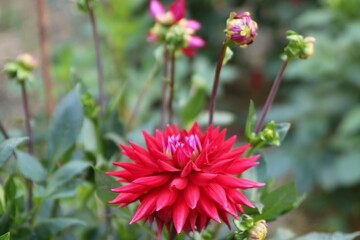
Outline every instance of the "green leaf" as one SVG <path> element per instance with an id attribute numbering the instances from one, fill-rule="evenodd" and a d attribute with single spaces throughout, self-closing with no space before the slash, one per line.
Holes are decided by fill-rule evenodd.
<path id="1" fill-rule="evenodd" d="M 349 234 L 342 233 L 338 232 L 329 234 L 327 233 L 320 233 L 314 232 L 316 233 L 310 233 L 304 236 L 296 238 L 296 240 L 330 240 L 328 239 L 335 240 L 352 240 L 359 236 L 360 236 L 360 232 L 357 232 Z"/>
<path id="2" fill-rule="evenodd" d="M 223 65 L 225 65 L 229 62 L 227 61 L 230 61 L 233 56 L 234 53 L 233 52 L 229 46 L 226 46 L 226 50 L 223 62 Z"/>
<path id="3" fill-rule="evenodd" d="M 50 239 L 52 235 L 53 236 L 67 228 L 79 225 L 85 226 L 84 222 L 80 220 L 72 218 L 52 218 L 50 219 L 46 219 L 42 220 L 37 224 L 35 228 L 36 234 L 39 239 Z"/>
<path id="4" fill-rule="evenodd" d="M 249 112 L 247 118 L 247 119 L 245 127 L 245 135 L 248 140 L 252 138 L 253 132 L 255 128 L 257 122 L 257 118 L 255 106 L 253 101 L 251 100 L 250 99 Z"/>
<path id="5" fill-rule="evenodd" d="M 290 123 L 285 123 L 286 122 L 282 123 L 276 123 L 275 130 L 278 133 L 279 137 L 279 142 L 281 143 L 285 138 L 289 130 L 291 125 Z"/>
<path id="6" fill-rule="evenodd" d="M 110 189 L 114 189 L 115 188 L 120 187 L 119 183 L 112 177 L 106 174 L 102 171 L 94 168 L 95 174 L 95 182 L 96 192 L 98 196 L 102 201 L 107 202 L 111 201 L 112 200 L 116 197 L 116 193 L 110 191 Z"/>
<path id="7" fill-rule="evenodd" d="M 91 165 L 87 162 L 82 161 L 78 160 L 74 160 L 76 161 L 71 161 L 55 171 L 51 178 L 50 177 L 51 184 L 57 187 L 62 185 L 71 180 L 77 175 L 83 172 L 86 168 L 90 166 Z"/>
<path id="8" fill-rule="evenodd" d="M 50 128 L 49 149 L 48 153 L 50 161 L 48 166 L 51 170 L 57 161 L 72 147 L 75 143 L 78 135 L 81 129 L 84 117 L 83 106 L 80 100 L 79 90 L 77 86 L 75 89 L 62 99 L 57 108 L 54 115 Z"/>
<path id="9" fill-rule="evenodd" d="M 2 167 L 2 166 L 5 162 L 13 153 L 17 146 L 21 144 L 27 140 L 29 138 L 25 137 L 21 137 L 17 138 L 11 138 L 4 141 L 0 143 L 0 167 Z"/>
<path id="10" fill-rule="evenodd" d="M 26 178 L 38 183 L 43 182 L 45 181 L 47 177 L 47 173 L 45 169 L 37 158 L 27 153 L 19 151 L 16 152 L 17 156 L 17 163 L 20 171 Z"/>
<path id="11" fill-rule="evenodd" d="M 341 135 L 352 135 L 358 133 L 360 130 L 360 120 L 359 122 L 360 116 L 360 107 L 355 107 L 357 108 L 354 108 L 344 117 L 337 130 L 337 132 Z"/>
<path id="12" fill-rule="evenodd" d="M 347 154 L 340 157 L 335 163 L 335 174 L 340 184 L 344 186 L 351 186 L 357 184 L 360 180 L 360 163 L 359 159 L 360 157 L 360 153 L 358 152 L 351 152 Z"/>
<path id="13" fill-rule="evenodd" d="M 266 193 L 261 197 L 261 201 L 264 205 L 263 211 L 261 215 L 258 215 L 254 218 L 257 220 L 263 219 L 267 221 L 271 221 L 296 207 L 301 203 L 304 198 L 304 195 L 299 196 L 296 188 L 295 183 L 291 183 L 280 187 L 272 191 Z"/>
<path id="14" fill-rule="evenodd" d="M 201 87 L 199 87 L 193 96 L 189 98 L 185 105 L 181 110 L 180 115 L 184 121 L 184 125 L 187 126 L 193 122 L 202 109 L 204 105 L 206 96 L 206 92 L 205 88 Z"/>
<path id="15" fill-rule="evenodd" d="M 0 236 L 0 240 L 10 240 L 10 232 L 9 232 L 5 233 L 5 234 Z"/>

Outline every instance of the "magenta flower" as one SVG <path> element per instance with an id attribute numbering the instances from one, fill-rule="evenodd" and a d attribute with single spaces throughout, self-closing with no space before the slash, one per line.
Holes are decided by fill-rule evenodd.
<path id="1" fill-rule="evenodd" d="M 163 225 L 170 229 L 172 222 L 178 234 L 183 230 L 188 233 L 195 230 L 200 231 L 206 227 L 212 219 L 218 222 L 224 221 L 230 227 L 228 213 L 237 219 L 239 212 L 244 212 L 242 205 L 254 207 L 251 203 L 239 189 L 246 189 L 264 186 L 265 184 L 241 178 L 235 176 L 258 164 L 257 160 L 259 156 L 240 158 L 250 145 L 247 145 L 231 150 L 236 140 L 235 136 L 225 140 L 226 130 L 220 131 L 219 127 L 214 129 L 211 125 L 204 134 L 196 122 L 190 131 L 185 130 L 179 131 L 176 125 L 168 126 L 165 131 L 157 130 L 155 137 L 143 131 L 146 143 L 146 149 L 130 142 L 131 147 L 122 145 L 124 155 L 128 156 L 134 163 L 128 162 L 113 162 L 117 166 L 121 167 L 125 170 L 109 172 L 107 174 L 117 177 L 119 182 L 130 183 L 121 187 L 111 190 L 120 194 L 110 203 L 119 204 L 121 208 L 139 199 L 140 205 L 130 223 L 136 222 L 142 219 L 151 223 L 156 220 L 158 229 L 158 239 L 161 239 Z"/>
<path id="2" fill-rule="evenodd" d="M 165 7 L 160 1 L 156 0 L 151 0 L 149 8 L 150 12 L 151 16 L 152 15 L 156 22 L 166 25 L 171 25 L 176 23 L 185 17 L 186 9 L 186 5 L 185 0 L 177 0 L 170 5 L 169 10 L 170 11 L 166 11 Z"/>
<path id="3" fill-rule="evenodd" d="M 253 42 L 253 41 L 257 36 L 257 31 L 258 27 L 256 22 L 250 17 L 250 13 L 248 12 L 237 14 L 233 11 L 230 15 L 229 19 L 227 21 L 226 36 L 230 43 L 234 43 L 240 46 L 241 47 L 245 47 Z"/>

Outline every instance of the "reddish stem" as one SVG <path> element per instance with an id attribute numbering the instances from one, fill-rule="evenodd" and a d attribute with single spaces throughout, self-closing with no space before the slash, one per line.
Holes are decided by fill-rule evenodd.
<path id="1" fill-rule="evenodd" d="M 95 47 L 96 55 L 96 62 L 98 79 L 99 97 L 99 101 L 101 108 L 101 115 L 102 117 L 105 113 L 106 107 L 106 103 L 104 87 L 104 77 L 103 64 L 100 47 L 100 43 L 98 31 L 94 12 L 93 7 L 90 1 L 86 1 L 88 9 L 90 21 L 92 29 L 94 43 Z"/>
<path id="2" fill-rule="evenodd" d="M 162 106 L 161 107 L 161 128 L 164 129 L 165 127 L 166 122 L 167 104 L 167 95 L 168 77 L 168 68 L 169 52 L 165 44 L 164 49 L 164 53 L 163 72 L 162 93 L 162 97 L 161 101 Z"/>
<path id="3" fill-rule="evenodd" d="M 215 75 L 214 81 L 211 98 L 210 102 L 209 119 L 209 124 L 210 126 L 213 122 L 213 118 L 215 110 L 216 105 L 217 91 L 219 83 L 220 75 L 223 64 L 224 56 L 225 58 L 226 50 L 227 47 L 224 43 L 221 52 L 220 57 L 218 61 L 216 70 Z"/>
<path id="4" fill-rule="evenodd" d="M 287 61 L 284 61 L 279 72 L 278 73 L 274 82 L 271 89 L 266 101 L 264 108 L 257 124 L 255 128 L 255 133 L 259 133 L 260 132 L 262 128 L 267 115 L 271 107 L 278 90 L 282 80 L 284 72 L 288 64 L 289 60 L 285 60 Z"/>
<path id="5" fill-rule="evenodd" d="M 39 37 L 40 45 L 40 51 L 42 62 L 42 75 L 44 82 L 45 88 L 45 92 L 47 111 L 47 116 L 51 116 L 55 106 L 55 100 L 53 94 L 53 87 L 51 73 L 51 62 L 49 46 L 49 39 L 47 33 L 47 21 L 46 0 L 37 0 L 38 12 L 39 17 L 38 18 Z"/>
<path id="6" fill-rule="evenodd" d="M 168 104 L 169 114 L 169 122 L 170 124 L 173 123 L 173 104 L 174 96 L 175 78 L 175 72 L 176 68 L 175 57 L 175 51 L 174 49 L 171 53 L 170 60 L 170 92 Z"/>

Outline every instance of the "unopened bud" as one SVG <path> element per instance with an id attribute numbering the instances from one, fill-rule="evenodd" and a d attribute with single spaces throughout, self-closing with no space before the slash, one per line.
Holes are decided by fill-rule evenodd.
<path id="1" fill-rule="evenodd" d="M 268 226 L 265 220 L 261 220 L 257 221 L 249 232 L 249 239 L 260 240 L 264 240 L 266 237 L 268 229 L 267 230 Z"/>
<path id="2" fill-rule="evenodd" d="M 18 63 L 22 65 L 22 66 L 28 70 L 34 70 L 37 66 L 37 60 L 31 55 L 27 53 L 20 54 L 17 58 Z"/>
<path id="3" fill-rule="evenodd" d="M 300 58 L 304 59 L 308 59 L 310 57 L 314 54 L 314 46 L 316 39 L 313 37 L 306 37 L 304 40 L 304 47 L 302 53 L 300 54 Z"/>
<path id="4" fill-rule="evenodd" d="M 229 43 L 234 43 L 244 48 L 248 45 L 252 43 L 253 41 L 257 36 L 257 32 L 258 26 L 256 22 L 252 19 L 249 12 L 246 12 L 238 14 L 234 12 L 233 11 L 230 15 L 229 19 L 227 21 L 227 26 L 225 30 L 226 36 Z"/>

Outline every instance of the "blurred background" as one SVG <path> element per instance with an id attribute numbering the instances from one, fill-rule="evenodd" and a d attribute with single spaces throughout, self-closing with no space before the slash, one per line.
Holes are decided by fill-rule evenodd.
<path id="1" fill-rule="evenodd" d="M 182 86 L 177 93 L 179 109 L 192 83 L 204 86 L 209 97 L 216 65 L 224 35 L 225 23 L 230 11 L 250 11 L 259 26 L 258 38 L 246 49 L 233 47 L 234 57 L 224 69 L 221 78 L 222 84 L 217 108 L 222 115 L 221 125 L 230 128 L 230 133 L 240 135 L 242 139 L 250 99 L 254 100 L 257 109 L 261 110 L 268 92 L 281 64 L 279 56 L 287 43 L 286 30 L 292 29 L 306 36 L 314 36 L 317 40 L 314 56 L 307 61 L 299 60 L 292 61 L 286 72 L 275 105 L 271 110 L 268 119 L 292 124 L 289 134 L 281 147 L 268 149 L 266 157 L 268 174 L 279 182 L 295 180 L 300 192 L 307 192 L 307 198 L 300 208 L 277 220 L 272 228 L 280 226 L 290 228 L 297 234 L 304 234 L 312 231 L 331 232 L 338 231 L 351 232 L 360 230 L 360 25 L 360 0 L 274 0 L 270 1 L 252 0 L 188 0 L 188 17 L 200 21 L 203 26 L 199 33 L 207 42 L 207 46 L 199 51 L 196 58 L 181 57 L 178 64 L 178 80 Z M 148 12 L 148 0 L 101 0 L 96 5 L 96 13 L 101 39 L 104 62 L 107 95 L 114 97 L 119 96 L 120 118 L 126 121 L 153 67 L 156 47 L 146 42 L 146 35 L 153 22 Z M 79 12 L 73 0 L 48 0 L 48 25 L 55 95 L 58 100 L 80 79 L 85 83 L 89 91 L 97 96 L 97 85 L 94 50 L 91 29 L 87 14 Z M 38 16 L 35 1 L 13 0 L 0 0 L 0 67 L 8 58 L 13 59 L 20 53 L 27 52 L 39 57 Z M 5 74 L 0 74 L 0 119 L 12 135 L 16 135 L 23 127 L 23 117 L 20 91 L 13 82 L 9 81 Z M 135 124 L 139 127 L 159 121 L 159 113 L 161 81 L 160 76 L 149 88 Z M 36 119 L 44 119 L 45 100 L 43 85 L 39 69 L 35 80 L 29 86 L 32 116 Z M 37 131 L 34 136 L 41 141 L 45 132 Z M 162 1 L 167 4 L 172 1 Z"/>

